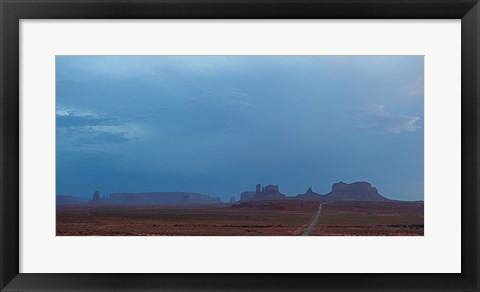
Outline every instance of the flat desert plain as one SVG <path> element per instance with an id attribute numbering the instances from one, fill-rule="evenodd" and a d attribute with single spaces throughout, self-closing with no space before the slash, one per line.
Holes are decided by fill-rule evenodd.
<path id="1" fill-rule="evenodd" d="M 324 204 L 322 207 L 321 215 L 310 235 L 333 236 L 355 235 L 360 236 L 373 236 L 394 235 L 399 236 L 424 235 L 424 206 L 423 202 L 362 202 L 338 201 Z"/>
<path id="2" fill-rule="evenodd" d="M 423 235 L 423 202 L 361 202 L 288 200 L 256 201 L 232 204 L 194 205 L 185 206 L 145 205 L 93 205 L 89 204 L 62 206 L 57 206 L 56 221 L 56 236 L 63 236 L 297 236 L 302 235 L 313 221 L 318 212 L 320 204 L 322 204 L 320 215 L 309 235 L 328 236 L 366 236 Z"/>

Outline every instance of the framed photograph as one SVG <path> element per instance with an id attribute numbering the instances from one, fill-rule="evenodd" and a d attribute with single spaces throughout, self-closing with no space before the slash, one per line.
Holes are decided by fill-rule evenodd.
<path id="1" fill-rule="evenodd" d="M 477 1 L 398 1 L 255 1 L 52 1 L 0 1 L 1 17 L 1 192 L 1 239 L 0 291 L 84 291 L 261 290 L 317 291 L 480 291 L 479 266 L 479 187 L 478 183 L 480 7 Z"/>

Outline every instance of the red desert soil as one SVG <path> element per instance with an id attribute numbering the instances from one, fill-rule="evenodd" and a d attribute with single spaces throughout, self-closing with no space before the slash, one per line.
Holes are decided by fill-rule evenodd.
<path id="1" fill-rule="evenodd" d="M 284 236 L 301 235 L 312 220 L 321 201 L 285 200 L 277 201 L 263 201 L 203 206 L 105 206 L 86 205 L 57 206 L 56 229 L 56 236 L 178 236 Z M 413 203 L 395 202 L 391 203 L 355 202 L 330 202 L 323 206 L 320 219 L 310 235 L 423 235 L 423 203 Z"/>
<path id="2" fill-rule="evenodd" d="M 364 202 L 338 201 L 329 203 L 323 205 L 321 216 L 315 227 L 310 235 L 333 236 L 355 235 L 358 236 L 411 236 L 418 235 L 423 236 L 424 232 L 424 206 L 423 202 Z"/>

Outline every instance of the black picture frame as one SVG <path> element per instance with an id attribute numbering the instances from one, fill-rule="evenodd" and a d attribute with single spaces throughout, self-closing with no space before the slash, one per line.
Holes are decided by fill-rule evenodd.
<path id="1" fill-rule="evenodd" d="M 479 154 L 479 124 L 480 6 L 477 0 L 277 0 L 121 0 L 117 1 L 95 0 L 0 0 L 1 35 L 0 108 L 0 195 L 1 213 L 0 232 L 1 244 L 0 285 L 1 291 L 94 291 L 98 290 L 107 291 L 190 291 L 232 290 L 239 291 L 302 291 L 306 290 L 327 291 L 480 291 L 479 264 Z M 152 19 L 156 18 L 205 19 L 389 19 L 461 19 L 461 75 L 461 116 L 462 129 L 461 136 L 461 169 L 462 173 L 461 232 L 461 273 L 457 274 L 25 274 L 19 273 L 19 73 L 19 19 Z"/>

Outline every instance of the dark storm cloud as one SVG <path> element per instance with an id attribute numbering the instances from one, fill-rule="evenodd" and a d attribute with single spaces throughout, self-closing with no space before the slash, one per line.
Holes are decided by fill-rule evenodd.
<path id="1" fill-rule="evenodd" d="M 126 117 L 125 115 L 121 116 L 117 116 L 104 114 L 99 114 L 92 111 L 59 108 L 56 115 L 57 137 L 61 140 L 68 141 L 71 146 L 80 147 L 84 146 L 89 147 L 97 145 L 119 144 L 128 142 L 133 139 L 128 131 L 121 129 L 126 129 L 126 125 L 133 120 L 142 118 Z"/>
<path id="2" fill-rule="evenodd" d="M 423 114 L 424 110 L 423 83 L 423 56 L 144 56 L 56 56 L 57 92 L 57 162 L 57 190 L 61 193 L 91 193 L 95 188 L 103 192 L 190 191 L 220 196 L 225 199 L 255 188 L 255 184 L 279 184 L 282 192 L 292 195 L 304 192 L 309 185 L 321 193 L 328 192 L 335 181 L 368 181 L 377 187 L 383 195 L 397 199 L 423 199 Z"/>
<path id="3" fill-rule="evenodd" d="M 109 125 L 109 126 L 125 124 L 129 120 L 114 117 L 98 116 L 81 116 L 72 114 L 66 115 L 58 115 L 57 113 L 56 119 L 56 123 L 57 127 L 62 128 L 74 127 L 95 126 L 105 126 Z"/>
<path id="4" fill-rule="evenodd" d="M 109 132 L 105 131 L 95 130 L 91 128 L 78 129 L 78 130 L 75 134 L 76 138 L 74 139 L 74 143 L 81 146 L 86 145 L 95 145 L 114 144 L 118 144 L 128 142 L 133 139 L 127 137 L 128 133 L 122 132 Z"/>
<path id="5" fill-rule="evenodd" d="M 387 133 L 394 134 L 404 132 L 413 132 L 419 130 L 420 126 L 416 124 L 420 120 L 420 116 L 409 116 L 392 113 L 385 110 L 383 106 L 379 105 L 365 107 L 360 110 L 350 111 L 350 114 L 356 118 L 357 122 L 353 127 L 353 129 L 365 131 L 366 130 L 375 131 L 381 133 Z"/>

